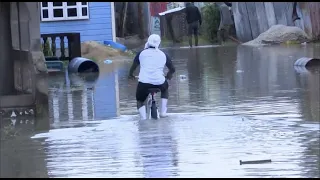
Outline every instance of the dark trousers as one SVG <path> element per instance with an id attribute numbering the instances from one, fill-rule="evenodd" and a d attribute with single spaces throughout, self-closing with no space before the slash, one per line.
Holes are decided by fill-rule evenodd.
<path id="1" fill-rule="evenodd" d="M 195 41 L 195 46 L 198 46 L 198 39 L 199 27 L 199 23 L 200 22 L 197 21 L 193 22 L 189 24 L 188 25 L 188 32 L 189 44 L 192 48 L 192 35 L 194 35 Z"/>
<path id="2" fill-rule="evenodd" d="M 156 88 L 160 89 L 161 93 L 161 98 L 169 99 L 168 98 L 168 88 L 169 86 L 167 81 L 164 82 L 164 83 L 160 85 L 156 85 L 145 83 L 139 82 L 137 86 L 136 95 L 136 100 L 141 103 L 143 103 L 145 101 L 149 94 L 149 89 L 152 88 Z"/>
<path id="3" fill-rule="evenodd" d="M 225 25 L 224 27 L 219 30 L 218 30 L 217 34 L 218 42 L 221 44 L 227 40 L 229 36 L 230 25 Z"/>

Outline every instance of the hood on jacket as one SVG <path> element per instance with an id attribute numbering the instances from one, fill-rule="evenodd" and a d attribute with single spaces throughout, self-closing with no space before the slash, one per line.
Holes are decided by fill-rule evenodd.
<path id="1" fill-rule="evenodd" d="M 159 35 L 155 34 L 151 34 L 148 38 L 148 39 L 145 45 L 145 49 L 151 47 L 153 47 L 157 49 L 159 48 L 161 41 L 161 39 Z"/>

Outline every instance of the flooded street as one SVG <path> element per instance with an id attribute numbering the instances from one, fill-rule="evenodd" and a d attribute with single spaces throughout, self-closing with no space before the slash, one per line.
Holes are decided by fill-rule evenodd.
<path id="1" fill-rule="evenodd" d="M 186 48 L 165 49 L 172 58 L 177 71 L 170 82 L 168 108 L 169 117 L 158 120 L 139 121 L 136 107 L 135 94 L 137 82 L 126 79 L 132 61 L 121 61 L 116 63 L 100 65 L 101 71 L 99 75 L 92 74 L 81 77 L 70 74 L 55 74 L 50 76 L 49 83 L 50 129 L 33 130 L 36 123 L 31 119 L 14 122 L 15 128 L 24 128 L 20 136 L 1 142 L 1 177 L 267 177 L 320 178 L 320 134 L 319 130 L 320 120 L 320 91 L 320 68 L 308 70 L 293 68 L 294 62 L 301 57 L 320 57 L 320 44 L 306 46 L 254 47 L 240 46 L 236 47 Z M 260 160 L 271 159 L 272 163 L 240 165 L 239 161 Z"/>

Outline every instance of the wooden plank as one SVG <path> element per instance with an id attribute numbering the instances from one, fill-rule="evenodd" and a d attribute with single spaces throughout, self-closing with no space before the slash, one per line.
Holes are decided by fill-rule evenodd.
<path id="1" fill-rule="evenodd" d="M 76 35 L 81 33 L 51 33 L 49 34 L 41 34 L 41 38 L 46 38 L 44 37 L 49 38 L 50 38 L 54 36 L 55 37 L 66 36 L 64 37 L 69 36 L 71 36 Z"/>
<path id="2" fill-rule="evenodd" d="M 48 73 L 62 72 L 62 70 L 58 69 L 48 69 Z"/>
<path id="3" fill-rule="evenodd" d="M 47 61 L 46 64 L 48 70 L 51 69 L 59 69 L 61 72 L 64 68 L 64 65 L 62 61 Z"/>

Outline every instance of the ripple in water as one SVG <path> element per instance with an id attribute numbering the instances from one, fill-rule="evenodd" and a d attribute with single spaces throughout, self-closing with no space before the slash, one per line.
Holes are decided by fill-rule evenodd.
<path id="1" fill-rule="evenodd" d="M 138 121 L 136 116 L 124 116 L 116 120 L 104 121 L 94 127 L 69 128 L 65 129 L 54 129 L 47 133 L 35 135 L 33 138 L 41 141 L 46 150 L 48 169 L 52 177 L 307 177 L 302 173 L 306 148 L 306 143 L 316 143 L 316 139 L 311 142 L 304 142 L 300 140 L 305 134 L 319 133 L 318 131 L 307 129 L 303 126 L 298 125 L 293 128 L 288 128 L 292 123 L 286 123 L 275 124 L 274 120 L 257 119 L 253 120 L 245 120 L 241 117 L 229 116 L 220 116 L 201 113 L 197 114 L 170 114 L 169 118 L 156 121 Z M 260 160 L 263 159 L 273 159 L 271 164 L 239 165 L 239 160 Z M 308 156 L 309 161 L 316 161 L 318 156 Z"/>

